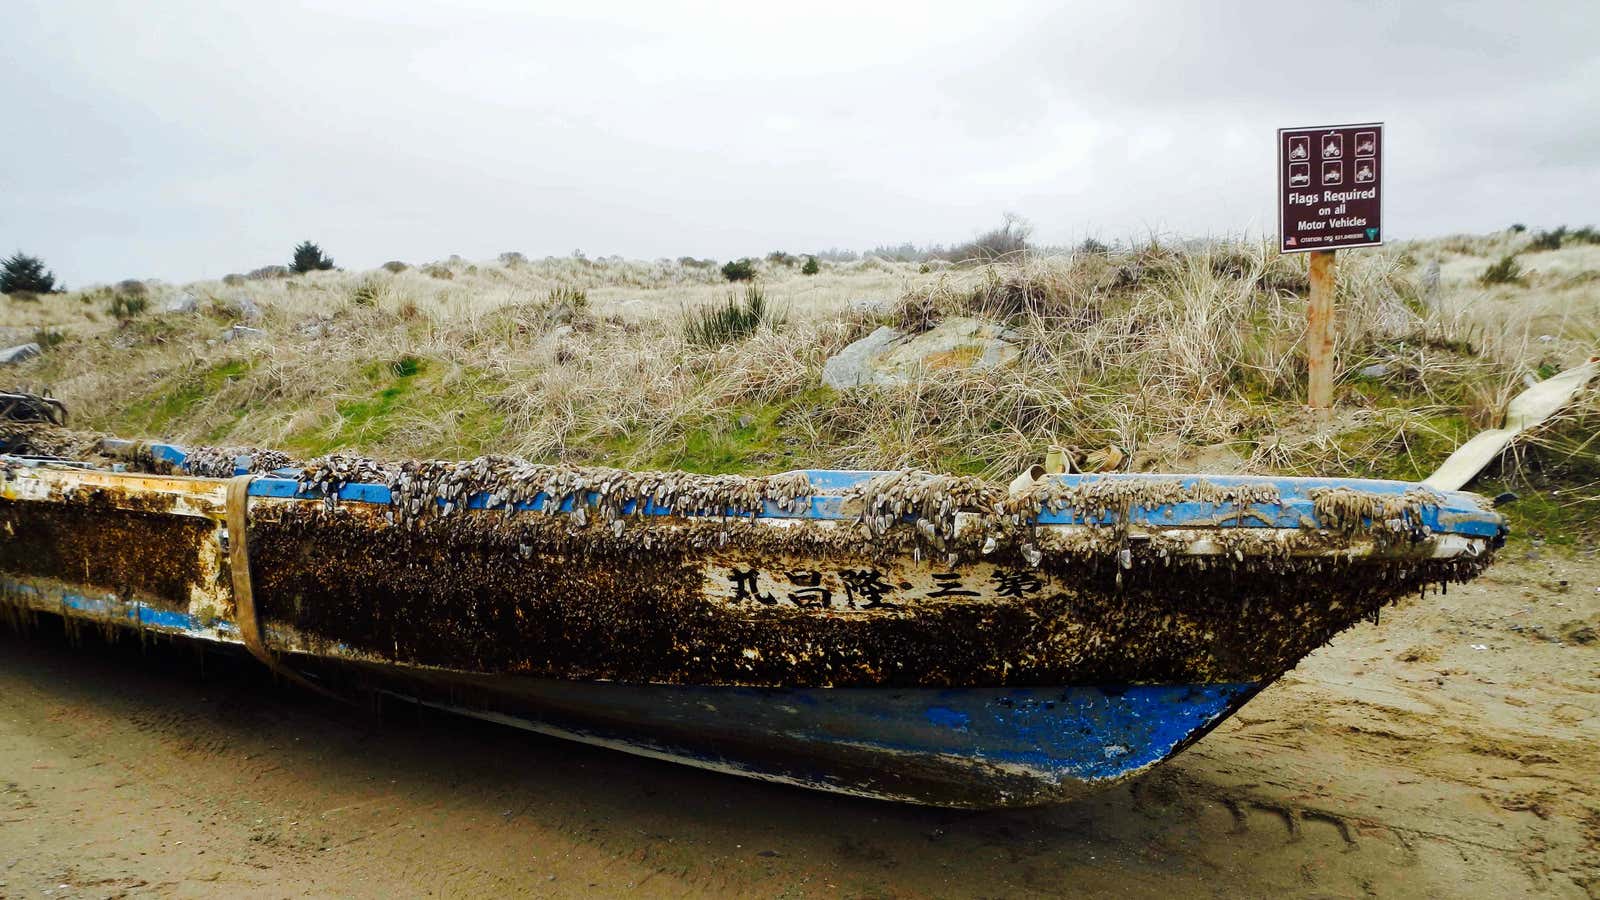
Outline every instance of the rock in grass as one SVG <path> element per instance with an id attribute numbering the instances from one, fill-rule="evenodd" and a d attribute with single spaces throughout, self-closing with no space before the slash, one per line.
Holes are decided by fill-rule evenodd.
<path id="1" fill-rule="evenodd" d="M 852 343 L 824 363 L 822 379 L 825 384 L 836 389 L 845 389 L 873 383 L 876 373 L 872 366 L 872 361 L 894 342 L 906 338 L 902 333 L 888 326 L 881 326 L 869 335 Z"/>
<path id="2" fill-rule="evenodd" d="M 167 301 L 163 306 L 163 311 L 167 313 L 180 314 L 191 314 L 197 311 L 199 303 L 196 297 L 189 293 L 183 293 Z"/>
<path id="3" fill-rule="evenodd" d="M 42 351 L 41 346 L 34 341 L 0 350 L 0 365 L 12 365 L 39 356 Z"/>
<path id="4" fill-rule="evenodd" d="M 245 321 L 256 321 L 260 319 L 262 314 L 258 305 L 247 296 L 237 296 L 230 302 L 239 317 Z"/>
<path id="5" fill-rule="evenodd" d="M 1002 326 L 973 318 L 956 317 L 945 320 L 931 330 L 910 337 L 886 325 L 848 346 L 824 364 L 822 381 L 837 390 L 868 385 L 891 385 L 904 383 L 918 376 L 960 369 L 990 369 L 1012 364 L 1020 355 L 1020 350 L 1006 338 L 1011 334 Z"/>

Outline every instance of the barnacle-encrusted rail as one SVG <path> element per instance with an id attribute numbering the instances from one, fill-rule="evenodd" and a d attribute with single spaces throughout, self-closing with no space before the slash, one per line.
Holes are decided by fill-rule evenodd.
<path id="1" fill-rule="evenodd" d="M 568 737 L 760 777 L 873 796 L 972 806 L 1045 802 L 1135 774 L 1177 752 L 1333 635 L 1401 597 L 1475 576 L 1504 537 L 1503 521 L 1473 496 L 1390 482 L 1178 475 L 1037 476 L 1010 486 L 922 472 L 806 471 L 752 478 L 545 465 L 511 457 L 390 463 L 340 455 L 300 463 L 274 451 L 195 449 L 74 434 L 44 422 L 0 427 L 6 482 L 0 505 L 0 606 L 231 644 L 248 638 L 256 654 L 338 691 L 363 686 Z"/>

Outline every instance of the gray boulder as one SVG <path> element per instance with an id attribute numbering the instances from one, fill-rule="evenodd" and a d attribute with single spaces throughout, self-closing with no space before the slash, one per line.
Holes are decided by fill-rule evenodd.
<path id="1" fill-rule="evenodd" d="M 163 306 L 163 312 L 175 314 L 193 314 L 198 310 L 199 301 L 192 294 L 185 292 L 166 301 Z"/>
<path id="2" fill-rule="evenodd" d="M 239 316 L 246 321 L 256 321 L 260 319 L 262 314 L 258 305 L 246 295 L 233 298 L 231 304 Z"/>
<path id="3" fill-rule="evenodd" d="M 9 365 L 19 363 L 39 356 L 42 351 L 41 346 L 35 342 L 30 342 L 0 350 L 0 365 Z"/>
<path id="4" fill-rule="evenodd" d="M 836 389 L 845 389 L 873 383 L 876 375 L 872 362 L 894 342 L 906 338 L 902 333 L 888 326 L 881 326 L 869 335 L 852 343 L 824 363 L 822 378 L 825 384 Z"/>
<path id="5" fill-rule="evenodd" d="M 1015 336 L 1002 326 L 973 318 L 958 317 L 945 320 L 929 331 L 911 337 L 886 325 L 848 346 L 824 364 L 822 377 L 825 384 L 840 390 L 867 385 L 896 385 L 939 372 L 966 369 L 990 369 L 1013 364 L 1022 353 L 1009 339 Z"/>

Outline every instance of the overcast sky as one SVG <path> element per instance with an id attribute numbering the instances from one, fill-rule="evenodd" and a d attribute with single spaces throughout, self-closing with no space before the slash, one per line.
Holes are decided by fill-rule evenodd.
<path id="1" fill-rule="evenodd" d="M 133 3 L 11 0 L 0 37 L 4 164 L 0 169 L 0 251 L 39 254 L 71 286 L 138 276 L 183 281 L 285 262 L 295 241 L 315 239 L 345 268 L 515 251 L 538 255 L 711 256 L 963 240 L 1013 210 L 1032 221 L 1042 242 L 1272 232 L 1276 127 L 1385 121 L 1386 230 L 1391 238 L 1600 220 L 1600 2 L 1465 3 L 893 3 L 451 2 L 252 3 L 191 0 Z"/>

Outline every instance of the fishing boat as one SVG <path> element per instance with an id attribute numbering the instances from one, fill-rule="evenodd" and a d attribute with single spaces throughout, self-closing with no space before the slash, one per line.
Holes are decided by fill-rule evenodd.
<path id="1" fill-rule="evenodd" d="M 1478 496 L 1391 481 L 1198 475 L 1048 474 L 1036 466 L 1009 486 L 920 472 L 805 471 L 753 478 L 542 465 L 508 457 L 387 464 L 344 455 L 297 463 L 279 453 L 182 447 L 65 432 L 46 410 L 0 430 L 0 609 L 19 622 L 47 614 L 108 629 L 240 648 L 306 689 L 345 697 L 362 690 L 631 753 L 827 791 L 945 806 L 987 808 L 1060 802 L 1139 775 L 1191 745 L 1318 646 L 1400 598 L 1473 577 L 1489 563 L 1507 528 Z"/>

